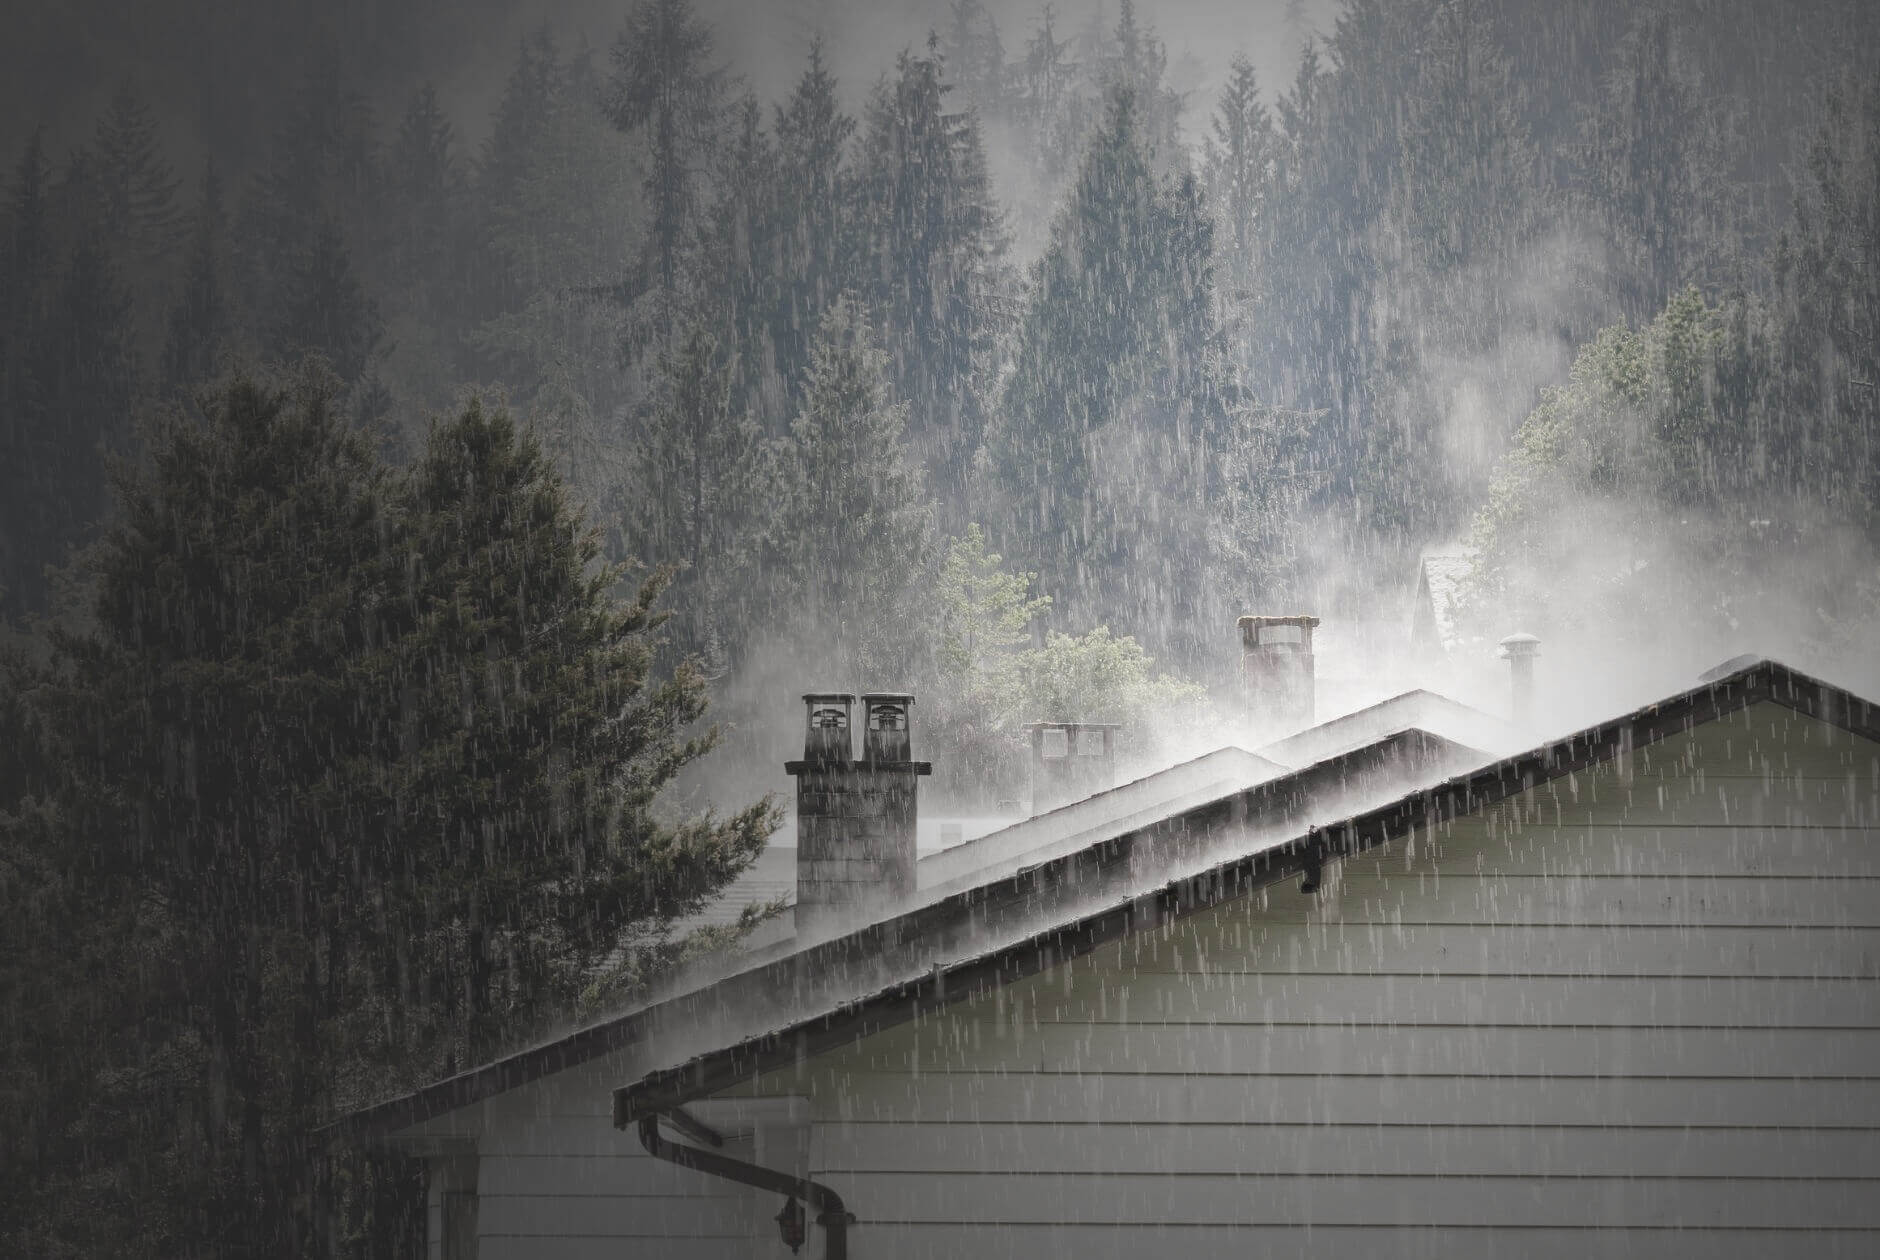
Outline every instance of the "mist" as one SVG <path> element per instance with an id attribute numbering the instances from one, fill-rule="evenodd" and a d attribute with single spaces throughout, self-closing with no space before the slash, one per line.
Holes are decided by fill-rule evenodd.
<path id="1" fill-rule="evenodd" d="M 234 1201 L 255 1254 L 342 1249 L 289 1207 L 342 1182 L 354 1237 L 410 1238 L 411 1186 L 379 1164 L 317 1165 L 305 1136 L 340 1112 L 738 970 L 738 924 L 686 936 L 729 884 L 797 835 L 785 818 L 808 692 L 909 692 L 923 811 L 984 830 L 1027 813 L 1031 722 L 1115 724 L 1118 781 L 1295 733 L 1250 721 L 1237 616 L 1315 615 L 1317 723 L 1423 688 L 1480 710 L 1484 762 L 1686 691 L 1720 661 L 1763 655 L 1867 697 L 1880 693 L 1880 13 L 1864 1 L 1544 0 L 536 0 L 122 3 L 33 4 L 0 24 L 0 989 L 16 1016 L 0 1050 L 1 1173 L 31 1186 L 0 1231 L 23 1254 L 181 1254 Z M 1539 637 L 1534 707 L 1516 725 L 1503 639 Z M 687 1033 L 686 1053 L 782 1017 L 770 1003 Z M 1412 780 L 1385 775 L 1310 820 L 1380 803 Z M 923 968 L 905 956 L 856 976 L 850 997 Z M 1022 939 L 1030 919 L 955 942 L 977 951 Z"/>

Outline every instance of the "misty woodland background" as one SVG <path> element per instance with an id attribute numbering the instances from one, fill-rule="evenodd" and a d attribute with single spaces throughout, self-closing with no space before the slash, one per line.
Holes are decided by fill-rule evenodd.
<path id="1" fill-rule="evenodd" d="M 1247 610 L 1369 616 L 1433 542 L 1475 545 L 1464 630 L 1487 641 L 1516 628 L 1718 659 L 1750 643 L 1809 662 L 1868 662 L 1880 603 L 1880 10 L 1859 1 L 1383 0 L 1236 6 L 908 4 L 888 23 L 825 6 L 619 5 L 196 4 L 168 12 L 93 0 L 13 20 L 0 279 L 0 1250 L 16 1255 L 406 1254 L 415 1236 L 413 1169 L 320 1131 L 337 1114 L 631 998 L 688 949 L 665 930 L 750 861 L 777 822 L 765 791 L 805 687 L 911 688 L 938 798 L 963 807 L 1018 793 L 1017 726 L 1033 718 L 1211 723 L 1231 702 L 1231 617 Z M 1239 35 L 1178 47 L 1169 29 Z"/>

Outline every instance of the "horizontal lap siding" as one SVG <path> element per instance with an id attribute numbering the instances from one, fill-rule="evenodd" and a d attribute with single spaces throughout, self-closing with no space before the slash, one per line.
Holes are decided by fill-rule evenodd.
<path id="1" fill-rule="evenodd" d="M 1765 706 L 1632 755 L 1629 767 L 1584 772 L 1334 866 L 1315 898 L 1286 885 L 1135 936 L 1027 981 L 761 1079 L 737 1093 L 807 1095 L 818 1119 L 813 1161 L 860 1217 L 851 1255 L 1182 1256 L 1880 1255 L 1880 749 Z"/>
<path id="2" fill-rule="evenodd" d="M 752 1192 L 648 1156 L 633 1133 L 614 1129 L 606 1118 L 552 1115 L 489 1129 L 481 1143 L 478 1162 L 479 1260 L 655 1254 L 728 1260 L 748 1254 L 752 1215 Z"/>
<path id="3" fill-rule="evenodd" d="M 1173 1257 L 1183 1260 L 1367 1260 L 1396 1256 L 1409 1260 L 1659 1260 L 1668 1255 L 1690 1255 L 1709 1260 L 1770 1260 L 1774 1257 L 1807 1256 L 1814 1260 L 1872 1260 L 1874 1235 L 1864 1231 L 1826 1230 L 1771 1232 L 1722 1230 L 1607 1230 L 1595 1228 L 1372 1228 L 1317 1225 L 1285 1227 L 1218 1226 L 1171 1221 L 1147 1225 L 1043 1225 L 989 1224 L 967 1219 L 904 1225 L 866 1225 L 851 1231 L 851 1255 L 893 1256 L 898 1260 L 1035 1260 L 1047 1256 L 1069 1256 L 1081 1260 L 1142 1260 L 1146 1257 Z"/>

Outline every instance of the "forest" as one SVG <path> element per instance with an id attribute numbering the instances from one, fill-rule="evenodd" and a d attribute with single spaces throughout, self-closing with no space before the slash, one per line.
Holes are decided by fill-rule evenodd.
<path id="1" fill-rule="evenodd" d="M 676 960 L 723 941 L 673 934 L 773 833 L 799 691 L 908 689 L 939 801 L 1017 794 L 1027 720 L 1120 721 L 1141 741 L 1170 726 L 1210 730 L 1232 703 L 1232 618 L 1246 611 L 1356 614 L 1396 598 L 1424 546 L 1467 543 L 1466 630 L 1650 643 L 1702 667 L 1751 645 L 1864 678 L 1880 665 L 1880 10 L 1860 1 L 1376 0 L 1250 5 L 1242 47 L 1176 45 L 1184 4 L 921 0 L 895 48 L 863 61 L 814 22 L 757 67 L 722 13 L 679 0 L 557 5 L 170 5 L 99 37 L 120 5 L 22 17 L 12 69 L 95 53 L 84 90 L 9 97 L 0 190 L 0 1236 L 16 1255 L 407 1255 L 422 1225 L 411 1166 L 321 1136 L 335 1116 L 633 998 Z"/>

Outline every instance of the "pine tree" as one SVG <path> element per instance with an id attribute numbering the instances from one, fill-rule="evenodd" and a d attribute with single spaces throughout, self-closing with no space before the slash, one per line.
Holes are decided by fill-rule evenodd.
<path id="1" fill-rule="evenodd" d="M 30 859 L 37 907 L 11 900 L 22 884 L 0 884 L 9 923 L 61 926 L 62 907 L 88 908 L 69 952 L 100 974 L 73 991 L 90 1009 L 46 1030 L 84 1043 L 28 1063 L 44 1093 L 0 1090 L 0 1105 L 23 1101 L 42 1162 L 16 1170 L 12 1137 L 0 1148 L 43 1225 L 62 1192 L 83 1192 L 92 1211 L 49 1221 L 53 1238 L 92 1237 L 91 1248 L 297 1255 L 320 1249 L 316 1203 L 331 1187 L 315 1127 L 393 1085 L 410 1085 L 527 1038 L 588 1002 L 634 994 L 679 948 L 666 928 L 738 873 L 776 823 L 771 806 L 673 823 L 653 810 L 660 789 L 715 739 L 699 729 L 704 686 L 692 672 L 654 679 L 657 581 L 624 605 L 611 598 L 617 580 L 536 445 L 504 416 L 473 405 L 435 428 L 417 466 L 394 478 L 341 413 L 338 382 L 310 373 L 281 390 L 239 379 L 153 430 L 148 463 L 123 481 L 120 520 L 88 560 L 95 596 L 86 627 L 61 636 L 25 712 L 58 759 L 22 778 L 0 772 L 0 863 Z M 60 995 L 0 968 L 0 989 L 47 1009 Z M 0 733 L 21 717 L 11 688 L 0 688 Z M 35 789 L 48 809 L 19 810 L 21 785 Z"/>
<path id="2" fill-rule="evenodd" d="M 397 598 L 418 613 L 412 635 L 389 654 L 397 695 L 418 691 L 391 729 L 388 757 L 401 745 L 418 751 L 400 758 L 384 852 L 402 916 L 416 916 L 436 992 L 463 995 L 442 1032 L 476 1052 L 527 1036 L 543 1018 L 595 999 L 595 987 L 615 997 L 636 992 L 676 951 L 664 927 L 697 907 L 755 857 L 776 821 L 768 802 L 721 820 L 707 814 L 675 826 L 656 817 L 653 800 L 674 774 L 713 747 L 715 730 L 687 735 L 705 710 L 705 683 L 688 667 L 662 681 L 652 678 L 662 581 L 650 581 L 625 605 L 609 596 L 621 574 L 600 563 L 598 539 L 576 511 L 536 443 L 502 414 L 473 405 L 434 430 L 406 488 L 410 550 L 393 557 Z M 380 954 L 388 982 L 396 957 Z"/>
<path id="3" fill-rule="evenodd" d="M 1011 548 L 1036 564 L 1057 604 L 1076 619 L 1122 624 L 1144 633 L 1187 622 L 1202 624 L 1193 602 L 1202 596 L 1216 450 L 1224 432 L 1223 356 L 1214 313 L 1212 225 L 1192 176 L 1158 184 L 1137 131 L 1133 96 L 1117 92 L 1033 275 L 1001 418 L 991 449 Z"/>
<path id="4" fill-rule="evenodd" d="M 368 296 L 356 273 L 338 224 L 329 218 L 294 259 L 285 277 L 277 317 L 268 334 L 268 351 L 285 362 L 310 353 L 322 355 L 343 381 L 350 385 L 360 381 L 381 337 L 382 325 L 376 302 Z"/>
<path id="5" fill-rule="evenodd" d="M 45 438 L 45 387 L 39 344 L 45 333 L 53 255 L 50 197 L 52 175 L 41 130 L 34 130 L 13 173 L 5 213 L 5 234 L 0 274 L 0 610 L 16 612 L 27 586 L 38 590 L 38 569 L 52 556 L 41 554 L 36 486 L 40 444 Z"/>
<path id="6" fill-rule="evenodd" d="M 1116 26 L 1110 36 L 1104 73 L 1109 89 L 1128 91 L 1136 102 L 1138 131 L 1160 174 L 1172 170 L 1177 159 L 1179 139 L 1178 127 L 1182 101 L 1165 83 L 1166 50 L 1151 26 L 1137 20 L 1134 0 L 1121 0 Z"/>
<path id="7" fill-rule="evenodd" d="M 904 448 L 907 404 L 889 399 L 886 358 L 852 300 L 844 296 L 825 313 L 809 369 L 803 404 L 780 454 L 779 512 L 770 537 L 767 570 L 776 586 L 773 606 L 800 609 L 809 641 L 824 644 L 833 668 L 854 670 L 884 686 L 905 675 L 918 613 L 906 596 L 921 566 L 932 514 L 919 470 Z"/>
<path id="8" fill-rule="evenodd" d="M 755 603 L 757 545 L 767 527 L 765 486 L 775 480 L 757 422 L 735 408 L 733 363 L 707 330 L 695 324 L 676 348 L 662 358 L 663 394 L 635 443 L 631 464 L 635 480 L 635 513 L 628 527 L 636 554 L 650 563 L 677 568 L 673 600 L 682 611 L 678 648 L 687 655 L 698 653 L 719 664 L 741 660 L 745 637 L 759 626 Z"/>
<path id="9" fill-rule="evenodd" d="M 639 0 L 612 50 L 613 73 L 607 84 L 606 107 L 610 118 L 622 131 L 644 133 L 649 156 L 645 185 L 649 218 L 646 261 L 649 288 L 658 294 L 660 322 L 670 328 L 679 292 L 682 268 L 693 243 L 693 219 L 697 205 L 700 156 L 707 149 L 721 102 L 723 72 L 712 63 L 714 35 L 686 0 Z"/>
<path id="10" fill-rule="evenodd" d="M 176 180 L 163 158 L 155 124 L 147 107 L 135 96 L 127 82 L 119 86 L 100 120 L 93 144 L 100 215 L 106 238 L 119 253 L 120 266 L 145 265 L 161 259 L 177 239 L 178 217 L 175 207 Z"/>
<path id="11" fill-rule="evenodd" d="M 1021 507 L 1017 525 L 1045 545 L 1076 546 L 1078 506 L 1089 491 L 1088 437 L 1115 419 L 1122 405 L 1145 381 L 1155 345 L 1159 281 L 1139 274 L 1158 251 L 1153 239 L 1155 190 L 1146 154 L 1138 140 L 1133 97 L 1125 91 L 1113 97 L 1105 123 L 1092 142 L 1068 202 L 1054 222 L 1050 247 L 1032 272 L 1030 303 L 1021 323 L 1013 374 L 1007 387 L 997 451 L 1004 490 Z"/>
<path id="12" fill-rule="evenodd" d="M 1262 100 L 1255 70 L 1244 54 L 1236 54 L 1229 64 L 1228 77 L 1211 123 L 1211 133 L 1204 143 L 1203 171 L 1210 199 L 1226 232 L 1224 255 L 1230 284 L 1237 298 L 1244 298 L 1251 290 L 1264 209 L 1274 175 L 1276 137 L 1272 120 Z"/>
<path id="13" fill-rule="evenodd" d="M 456 216 L 463 184 L 454 149 L 453 128 L 439 106 L 434 88 L 427 83 L 412 97 L 387 156 L 387 192 L 394 223 L 390 248 L 389 275 L 402 288 L 417 288 L 429 298 L 419 304 L 434 317 L 448 317 L 446 262 L 457 244 Z"/>
<path id="14" fill-rule="evenodd" d="M 808 64 L 786 103 L 777 109 L 775 118 L 778 275 L 781 288 L 770 331 L 780 374 L 793 385 L 801 381 L 824 312 L 849 283 L 854 251 L 844 210 L 851 190 L 844 152 L 855 130 L 855 120 L 842 110 L 835 78 L 824 65 L 821 38 L 811 43 Z"/>
<path id="15" fill-rule="evenodd" d="M 227 233 L 228 225 L 219 175 L 213 163 L 205 169 L 190 231 L 188 260 L 180 297 L 171 310 L 163 363 L 164 386 L 175 392 L 207 380 L 217 369 L 219 358 L 234 332 Z"/>
<path id="16" fill-rule="evenodd" d="M 971 384 L 987 347 L 986 303 L 993 269 L 1003 247 L 975 117 L 946 111 L 947 84 L 938 53 L 930 46 L 927 57 L 900 54 L 895 76 L 883 84 L 871 104 L 858 167 L 864 235 L 859 292 L 881 323 L 896 396 L 910 405 L 910 431 L 950 483 L 962 483 L 968 459 L 979 444 L 983 422 Z"/>
<path id="17" fill-rule="evenodd" d="M 1004 114 L 1007 106 L 1007 70 L 1004 51 L 996 17 L 981 0 L 949 0 L 946 60 L 966 101 L 984 117 Z"/>
<path id="18" fill-rule="evenodd" d="M 798 323 L 791 313 L 802 299 L 792 281 L 806 248 L 800 231 L 805 211 L 789 196 L 789 181 L 781 175 L 781 156 L 764 129 L 765 108 L 749 92 L 731 108 L 727 137 L 715 155 L 714 186 L 720 191 L 708 217 L 702 251 L 701 304 L 706 318 L 725 331 L 727 346 L 735 350 L 730 361 L 733 410 L 754 416 L 765 433 L 780 433 L 787 424 L 790 383 L 800 374 L 801 360 L 794 360 Z"/>
<path id="19" fill-rule="evenodd" d="M 1703 182 L 1697 93 L 1675 64 L 1671 25 L 1664 15 L 1644 15 L 1636 20 L 1623 61 L 1610 77 L 1598 108 L 1587 120 L 1581 148 L 1582 177 L 1594 209 L 1604 221 L 1609 245 L 1609 288 L 1627 319 L 1649 320 L 1684 283 L 1695 276 L 1698 264 L 1691 212 Z"/>

